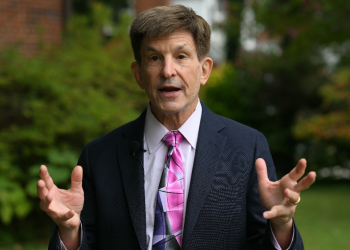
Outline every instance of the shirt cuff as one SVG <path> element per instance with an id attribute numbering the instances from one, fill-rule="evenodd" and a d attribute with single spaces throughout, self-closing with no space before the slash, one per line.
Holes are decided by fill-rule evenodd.
<path id="1" fill-rule="evenodd" d="M 82 228 L 82 223 L 80 223 L 80 229 L 79 227 L 80 235 L 80 241 L 79 248 L 76 250 L 79 250 L 81 246 L 83 235 L 83 230 L 81 230 Z M 58 232 L 58 237 L 60 241 L 60 250 L 67 250 L 65 246 L 60 237 L 59 233 Z"/>
<path id="2" fill-rule="evenodd" d="M 271 233 L 270 239 L 272 243 L 275 248 L 275 249 L 279 250 L 283 250 L 282 249 L 278 243 L 273 233 L 272 226 L 271 228 L 271 223 L 269 222 Z M 294 222 L 293 225 L 293 232 L 292 239 L 290 243 L 290 244 L 286 250 L 289 250 L 292 244 L 294 237 L 295 233 Z"/>

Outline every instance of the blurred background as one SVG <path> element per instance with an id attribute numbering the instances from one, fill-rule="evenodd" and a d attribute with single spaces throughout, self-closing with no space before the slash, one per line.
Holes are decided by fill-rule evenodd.
<path id="1" fill-rule="evenodd" d="M 130 65 L 134 60 L 128 36 L 128 28 L 134 16 L 145 9 L 160 5 L 181 4 L 191 7 L 208 21 L 212 28 L 211 55 L 215 64 L 210 80 L 201 90 L 200 99 L 215 112 L 260 130 L 267 138 L 279 177 L 288 172 L 302 156 L 308 160 L 308 170 L 317 171 L 317 182 L 308 190 L 304 192 L 295 217 L 298 227 L 303 236 L 306 249 L 350 249 L 350 31 L 349 24 L 350 2 L 339 0 L 182 0 L 13 0 L 1 0 L 0 5 L 0 249 L 28 250 L 35 249 L 46 249 L 54 224 L 39 207 L 39 200 L 36 196 L 36 186 L 40 164 L 46 164 L 57 185 L 63 188 L 69 188 L 70 173 L 76 163 L 82 148 L 86 143 L 137 117 L 147 104 L 147 97 L 138 87 L 130 71 Z"/>

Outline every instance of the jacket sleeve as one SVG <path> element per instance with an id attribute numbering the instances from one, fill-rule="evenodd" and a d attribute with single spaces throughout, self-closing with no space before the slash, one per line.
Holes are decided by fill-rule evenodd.
<path id="1" fill-rule="evenodd" d="M 271 181 L 276 181 L 277 179 L 275 170 L 273 162 L 266 139 L 259 131 L 256 138 L 256 144 L 255 153 L 251 176 L 249 182 L 249 189 L 247 193 L 247 249 L 255 250 L 256 249 L 276 250 L 271 241 L 272 234 L 269 223 L 262 217 L 263 212 L 266 211 L 261 202 L 258 190 L 258 181 L 257 174 L 255 168 L 255 160 L 262 157 L 265 161 L 268 169 L 268 176 Z M 290 249 L 297 250 L 303 250 L 304 248 L 301 236 L 296 226 L 294 224 L 295 232 Z"/>

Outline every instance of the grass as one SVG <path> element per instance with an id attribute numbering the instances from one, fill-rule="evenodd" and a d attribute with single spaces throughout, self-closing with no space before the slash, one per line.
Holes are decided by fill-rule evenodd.
<path id="1" fill-rule="evenodd" d="M 325 186 L 315 186 L 303 192 L 301 196 L 301 201 L 297 208 L 295 219 L 297 226 L 303 238 L 305 249 L 310 250 L 337 250 L 350 249 L 350 185 L 337 186 L 327 185 Z"/>
<path id="2" fill-rule="evenodd" d="M 324 186 L 312 186 L 309 190 L 302 192 L 301 201 L 297 208 L 295 219 L 297 226 L 303 238 L 304 244 L 306 250 L 339 250 L 350 249 L 350 185 L 334 186 L 336 185 L 328 185 Z M 3 246 L 0 245 L 0 250 L 42 250 L 47 249 L 47 244 L 50 239 L 46 239 L 47 243 L 32 243 Z"/>

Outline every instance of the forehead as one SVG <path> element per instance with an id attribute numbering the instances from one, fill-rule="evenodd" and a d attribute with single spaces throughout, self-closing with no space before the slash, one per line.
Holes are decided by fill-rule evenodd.
<path id="1" fill-rule="evenodd" d="M 155 38 L 144 38 L 142 43 L 141 50 L 142 54 L 147 52 L 148 51 L 157 50 L 166 48 L 177 49 L 194 49 L 196 48 L 194 38 L 193 40 L 193 35 L 188 31 L 175 31 L 169 35 Z"/>

